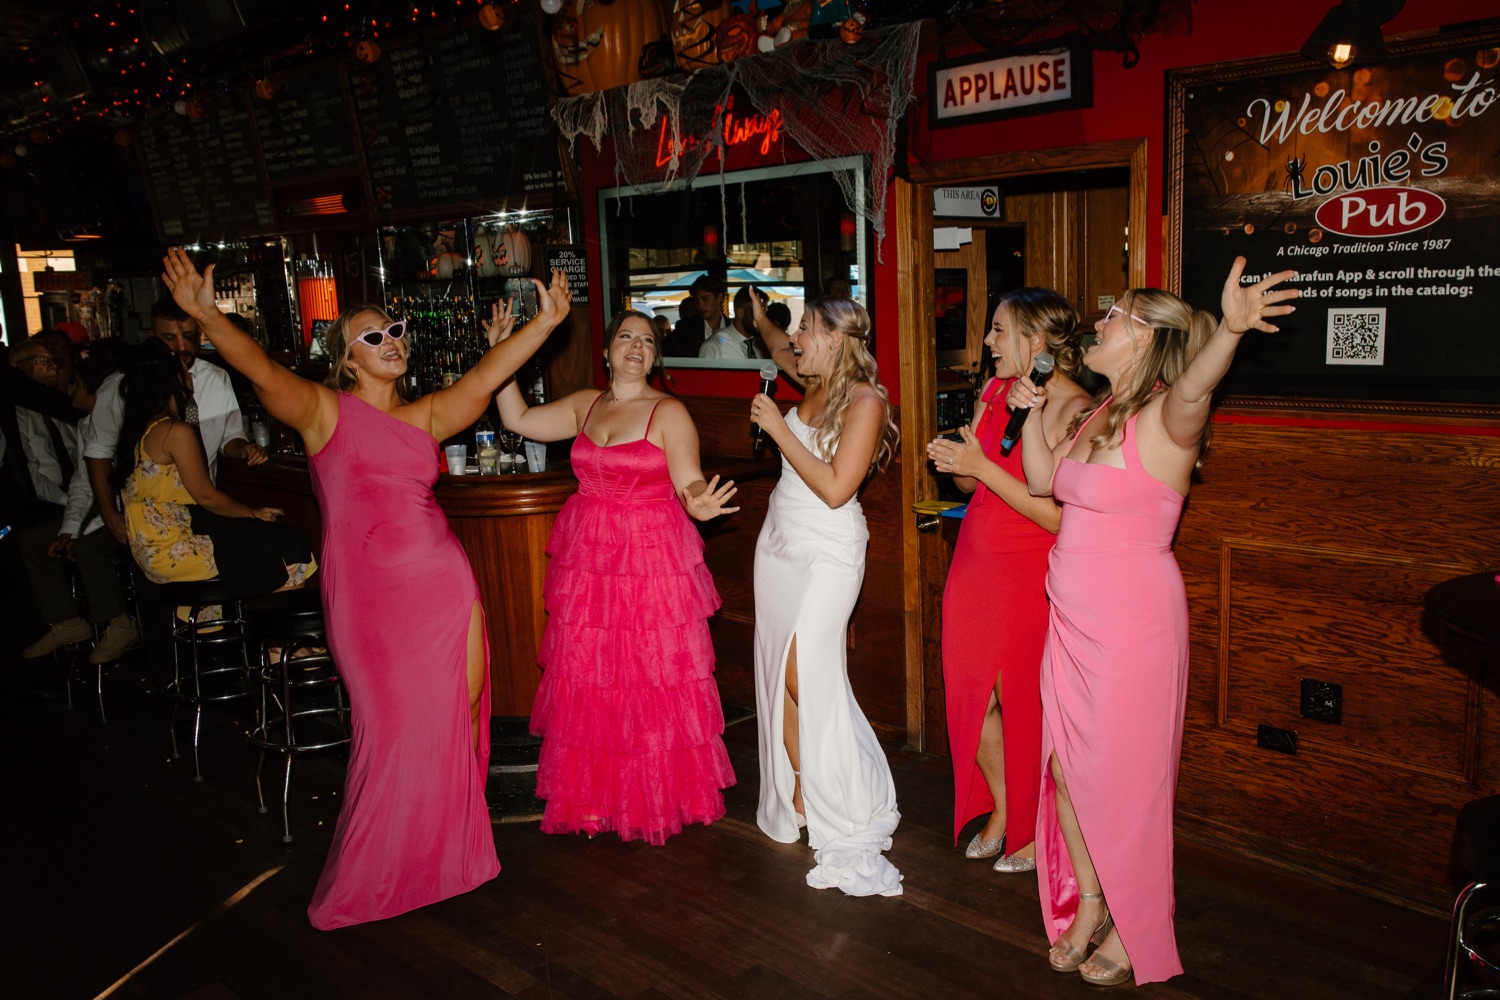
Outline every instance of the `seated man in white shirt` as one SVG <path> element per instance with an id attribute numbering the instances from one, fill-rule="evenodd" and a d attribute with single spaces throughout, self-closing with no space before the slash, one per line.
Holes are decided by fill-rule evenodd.
<path id="1" fill-rule="evenodd" d="M 21 556 L 39 608 L 49 630 L 22 652 L 27 659 L 43 656 L 62 646 L 94 639 L 96 626 L 100 637 L 89 657 L 91 664 L 111 662 L 140 640 L 136 626 L 127 613 L 116 562 L 127 550 L 106 529 L 94 510 L 94 498 L 86 465 L 78 460 L 71 479 L 62 516 L 24 530 L 20 538 Z M 96 346 L 80 364 L 72 395 L 75 406 L 91 413 L 79 422 L 78 433 L 83 438 L 90 433 L 97 388 L 107 376 L 119 368 L 122 343 L 107 340 Z M 80 613 L 71 589 L 64 559 L 71 559 L 77 563 L 89 614 L 95 624 L 91 625 Z"/>
<path id="2" fill-rule="evenodd" d="M 28 473 L 38 501 L 60 510 L 66 502 L 68 480 L 74 467 L 80 462 L 77 426 L 50 418 L 34 410 L 18 406 L 15 411 L 20 437 L 19 445 L 25 457 Z M 26 373 L 32 380 L 56 392 L 65 393 L 69 387 L 59 384 L 61 369 L 43 340 L 34 337 L 10 347 L 9 356 L 11 365 Z"/>
<path id="3" fill-rule="evenodd" d="M 197 425 L 207 458 L 210 477 L 215 478 L 219 456 L 244 460 L 252 466 L 267 461 L 266 451 L 246 439 L 242 416 L 227 373 L 223 369 L 197 357 L 201 335 L 193 321 L 167 296 L 154 303 L 151 312 L 152 333 L 180 356 L 187 371 L 194 402 L 184 420 Z M 92 429 L 84 443 L 84 455 L 98 510 L 109 532 L 123 544 L 128 540 L 127 526 L 116 500 L 116 492 L 110 483 L 124 408 L 120 392 L 121 376 L 118 372 L 103 381 L 92 417 Z"/>
<path id="4" fill-rule="evenodd" d="M 700 358 L 763 359 L 770 356 L 754 330 L 749 297 L 752 293 L 751 286 L 742 286 L 735 295 L 733 323 L 710 335 L 698 352 Z M 765 294 L 754 288 L 753 293 L 761 296 L 764 303 Z"/>

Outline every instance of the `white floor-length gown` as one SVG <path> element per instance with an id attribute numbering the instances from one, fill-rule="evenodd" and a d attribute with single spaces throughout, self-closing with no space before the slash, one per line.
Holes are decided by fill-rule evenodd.
<path id="1" fill-rule="evenodd" d="M 770 497 L 768 512 L 758 540 L 754 562 L 756 690 L 761 781 L 757 823 L 770 838 L 787 844 L 800 837 L 793 799 L 795 777 L 782 739 L 787 655 L 794 637 L 797 645 L 800 774 L 809 840 L 817 864 L 806 877 L 813 888 L 836 887 L 851 895 L 900 895 L 902 875 L 883 855 L 900 820 L 893 781 L 886 757 L 854 696 L 847 674 L 847 627 L 863 581 L 868 534 L 863 510 L 855 497 L 837 509 L 829 509 L 783 457 L 781 479 Z M 786 419 L 793 432 L 811 451 L 813 431 L 790 410 Z"/>

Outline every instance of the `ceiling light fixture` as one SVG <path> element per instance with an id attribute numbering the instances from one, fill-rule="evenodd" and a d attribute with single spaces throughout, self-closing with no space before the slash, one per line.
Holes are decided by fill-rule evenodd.
<path id="1" fill-rule="evenodd" d="M 1343 0 L 1327 13 L 1301 49 L 1302 55 L 1310 60 L 1327 63 L 1332 68 L 1339 69 L 1382 61 L 1389 56 L 1380 27 L 1393 18 L 1403 8 L 1405 0 Z"/>

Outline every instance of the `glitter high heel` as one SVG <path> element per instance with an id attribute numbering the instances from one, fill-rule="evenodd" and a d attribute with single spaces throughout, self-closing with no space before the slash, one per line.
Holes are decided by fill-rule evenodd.
<path id="1" fill-rule="evenodd" d="M 965 849 L 965 857 L 969 859 L 987 859 L 1002 853 L 1006 837 L 1002 834 L 1001 838 L 989 839 L 983 838 L 982 833 L 976 833 Z"/>
<path id="2" fill-rule="evenodd" d="M 1079 966 L 1087 959 L 1087 954 L 1080 951 L 1067 941 L 1060 939 L 1051 945 L 1048 956 L 1049 965 L 1055 972 L 1066 973 L 1077 971 Z M 1104 919 L 1091 935 L 1089 941 L 1095 945 L 1102 943 L 1113 926 L 1112 918 L 1106 910 Z M 1104 893 L 1080 893 L 1079 900 L 1094 901 L 1104 901 Z"/>

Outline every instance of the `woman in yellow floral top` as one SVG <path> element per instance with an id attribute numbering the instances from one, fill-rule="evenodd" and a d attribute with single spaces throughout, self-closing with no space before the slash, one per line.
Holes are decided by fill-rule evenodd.
<path id="1" fill-rule="evenodd" d="M 317 568 L 306 542 L 289 529 L 265 527 L 265 533 L 236 530 L 235 518 L 271 522 L 283 513 L 276 507 L 251 508 L 218 489 L 210 479 L 204 450 L 196 428 L 179 418 L 188 410 L 189 397 L 180 360 L 154 337 L 142 345 L 135 364 L 128 366 L 122 388 L 126 407 L 116 459 L 115 481 L 120 485 L 132 556 L 150 580 L 159 583 L 204 580 L 220 576 L 222 558 L 216 560 L 214 535 L 219 535 L 244 557 L 261 564 L 252 575 L 270 584 L 248 588 L 262 592 L 303 583 Z M 225 584 L 233 593 L 239 589 L 226 571 Z M 257 594 L 245 592 L 236 596 L 251 597 Z"/>

